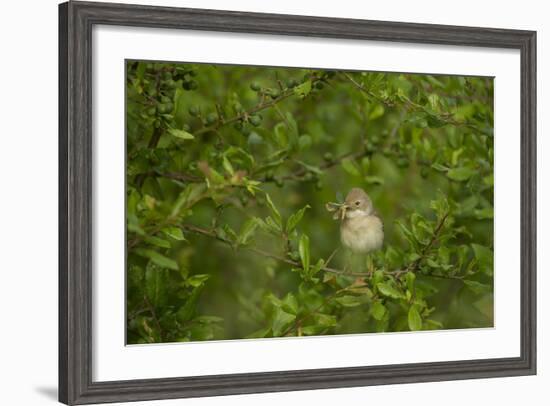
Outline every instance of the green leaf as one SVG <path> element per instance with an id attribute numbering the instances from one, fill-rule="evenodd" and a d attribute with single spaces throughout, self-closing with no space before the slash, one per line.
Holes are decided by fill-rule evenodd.
<path id="1" fill-rule="evenodd" d="M 266 232 L 274 235 L 278 235 L 282 231 L 272 218 L 269 216 L 264 220 L 257 218 L 257 221 L 260 228 Z"/>
<path id="2" fill-rule="evenodd" d="M 304 151 L 310 148 L 312 144 L 312 139 L 310 135 L 306 134 L 299 136 L 298 142 L 300 151 Z"/>
<path id="3" fill-rule="evenodd" d="M 409 243 L 413 248 L 417 246 L 418 242 L 415 236 L 412 231 L 408 228 L 400 221 L 396 221 L 396 223 L 402 232 L 404 237 L 406 238 Z"/>
<path id="4" fill-rule="evenodd" d="M 269 293 L 266 297 L 269 301 L 274 307 L 281 307 L 282 305 L 282 301 L 276 296 L 272 293 Z"/>
<path id="5" fill-rule="evenodd" d="M 208 188 L 214 188 L 219 185 L 225 184 L 225 179 L 223 175 L 221 175 L 218 171 L 213 168 L 209 166 L 208 162 L 204 161 L 200 161 L 197 165 L 200 170 L 204 174 Z"/>
<path id="6" fill-rule="evenodd" d="M 248 192 L 253 196 L 255 196 L 256 191 L 262 190 L 257 186 L 261 184 L 261 182 L 252 180 L 245 178 L 244 177 L 244 182 Z"/>
<path id="7" fill-rule="evenodd" d="M 472 280 L 463 280 L 465 286 L 469 288 L 473 293 L 480 294 L 487 293 L 491 291 L 492 290 L 490 285 L 486 285 Z"/>
<path id="8" fill-rule="evenodd" d="M 143 238 L 144 241 L 152 245 L 154 245 L 163 248 L 171 248 L 171 246 L 170 242 L 161 238 L 154 236 L 144 235 Z"/>
<path id="9" fill-rule="evenodd" d="M 139 224 L 136 216 L 128 214 L 128 218 L 127 229 L 130 232 L 132 232 L 142 236 L 146 235 L 145 231 L 143 230 Z"/>
<path id="10" fill-rule="evenodd" d="M 186 241 L 186 239 L 181 229 L 177 227 L 166 227 L 162 229 L 163 233 L 172 238 L 179 241 Z"/>
<path id="11" fill-rule="evenodd" d="M 439 268 L 440 266 L 437 262 L 430 258 L 429 257 L 426 261 L 427 265 L 433 268 Z"/>
<path id="12" fill-rule="evenodd" d="M 303 335 L 308 336 L 314 335 L 318 334 L 322 332 L 324 328 L 318 325 L 310 325 L 302 327 L 301 331 Z"/>
<path id="13" fill-rule="evenodd" d="M 160 306 L 165 303 L 166 299 L 166 287 L 167 271 L 158 267 L 151 262 L 150 262 L 146 268 L 145 273 L 145 291 L 148 298 L 152 305 L 156 307 Z"/>
<path id="14" fill-rule="evenodd" d="M 256 331 L 246 336 L 245 338 L 249 339 L 252 338 L 263 338 L 267 337 L 270 333 L 271 331 L 271 327 L 267 327 Z"/>
<path id="15" fill-rule="evenodd" d="M 451 180 L 460 181 L 465 181 L 467 180 L 475 174 L 476 174 L 476 170 L 466 167 L 458 167 L 460 168 L 456 168 L 450 169 L 447 173 L 447 178 L 448 176 Z"/>
<path id="16" fill-rule="evenodd" d="M 277 234 L 281 232 L 282 230 L 280 224 L 277 224 L 270 215 L 265 219 L 265 223 L 267 226 L 267 230 L 273 233 L 273 234 Z"/>
<path id="17" fill-rule="evenodd" d="M 408 317 L 408 325 L 410 330 L 413 331 L 417 331 L 422 329 L 422 319 L 419 313 L 416 305 L 414 305 L 409 308 Z"/>
<path id="18" fill-rule="evenodd" d="M 306 205 L 288 218 L 286 226 L 286 233 L 289 234 L 294 230 L 303 217 L 305 212 L 311 206 L 307 205 Z"/>
<path id="19" fill-rule="evenodd" d="M 173 208 L 171 212 L 171 217 L 176 217 L 184 211 L 183 209 L 191 207 L 199 200 L 205 191 L 206 185 L 203 183 L 191 183 L 180 193 L 174 204 Z"/>
<path id="20" fill-rule="evenodd" d="M 277 209 L 270 197 L 269 194 L 265 193 L 266 201 L 276 223 L 279 229 L 282 229 L 282 217 L 280 213 Z"/>
<path id="21" fill-rule="evenodd" d="M 471 213 L 479 203 L 479 197 L 475 195 L 471 195 L 463 200 L 459 203 L 459 207 L 461 214 L 466 215 L 471 214 Z"/>
<path id="22" fill-rule="evenodd" d="M 169 134 L 180 139 L 187 140 L 195 139 L 194 138 L 194 136 L 188 132 L 184 130 L 172 128 L 169 128 L 168 131 Z"/>
<path id="23" fill-rule="evenodd" d="M 177 311 L 176 315 L 177 319 L 181 322 L 185 322 L 191 319 L 195 313 L 196 303 L 204 286 L 205 285 L 200 285 L 195 287 L 183 306 Z"/>
<path id="24" fill-rule="evenodd" d="M 354 160 L 350 158 L 346 158 L 341 161 L 341 165 L 344 170 L 348 173 L 353 176 L 359 176 L 361 175 L 359 166 L 357 164 Z"/>
<path id="25" fill-rule="evenodd" d="M 336 302 L 345 307 L 355 307 L 360 305 L 364 303 L 365 301 L 364 297 L 359 296 L 343 295 L 345 296 L 337 297 L 335 300 Z"/>
<path id="26" fill-rule="evenodd" d="M 323 328 L 327 328 L 332 327 L 337 325 L 337 321 L 336 316 L 327 314 L 317 313 L 313 316 L 313 317 L 316 324 L 321 327 Z"/>
<path id="27" fill-rule="evenodd" d="M 471 244 L 476 259 L 479 265 L 480 270 L 488 275 L 492 275 L 493 271 L 493 251 L 487 247 L 477 244 Z"/>
<path id="28" fill-rule="evenodd" d="M 437 213 L 438 219 L 440 219 L 445 215 L 449 213 L 449 203 L 446 198 L 443 197 L 438 199 L 430 201 L 430 207 Z"/>
<path id="29" fill-rule="evenodd" d="M 452 155 L 451 162 L 453 166 L 456 166 L 458 162 L 458 159 L 460 156 L 464 151 L 463 147 L 458 149 L 454 151 L 453 151 Z"/>
<path id="30" fill-rule="evenodd" d="M 299 96 L 303 98 L 305 97 L 311 92 L 312 84 L 311 80 L 308 80 L 294 88 L 294 93 Z"/>
<path id="31" fill-rule="evenodd" d="M 250 238 L 254 235 L 255 231 L 259 224 L 257 218 L 254 217 L 249 219 L 245 222 L 241 228 L 239 235 L 237 239 L 237 244 L 241 245 L 245 245 L 249 242 Z"/>
<path id="32" fill-rule="evenodd" d="M 274 314 L 272 325 L 273 335 L 276 336 L 280 336 L 285 330 L 289 324 L 295 320 L 296 316 L 292 314 L 286 312 L 281 308 L 277 308 Z"/>
<path id="33" fill-rule="evenodd" d="M 286 124 L 283 122 L 276 124 L 273 129 L 274 133 L 274 138 L 278 145 L 282 148 L 287 148 L 288 146 L 288 138 Z"/>
<path id="34" fill-rule="evenodd" d="M 439 329 L 443 329 L 444 327 L 444 326 L 441 322 L 431 319 L 427 319 L 422 323 L 427 327 L 424 327 L 428 330 Z"/>
<path id="35" fill-rule="evenodd" d="M 379 176 L 365 176 L 364 181 L 369 184 L 379 185 L 383 185 L 385 182 L 383 178 Z"/>
<path id="36" fill-rule="evenodd" d="M 416 275 L 412 272 L 407 272 L 405 275 L 406 285 L 407 283 L 407 289 L 412 292 L 414 292 L 414 285 L 416 277 Z"/>
<path id="37" fill-rule="evenodd" d="M 299 241 L 299 253 L 303 269 L 307 273 L 309 272 L 310 264 L 310 245 L 309 238 L 306 234 L 302 234 L 302 235 Z"/>
<path id="38" fill-rule="evenodd" d="M 435 163 L 431 165 L 432 168 L 439 171 L 443 172 L 447 172 L 449 169 L 449 168 L 445 166 L 438 163 Z"/>
<path id="39" fill-rule="evenodd" d="M 235 172 L 231 163 L 227 157 L 225 156 L 223 156 L 222 163 L 225 170 L 229 175 L 234 175 Z"/>
<path id="40" fill-rule="evenodd" d="M 370 312 L 372 316 L 374 319 L 379 321 L 383 319 L 386 313 L 386 307 L 379 301 L 375 301 L 371 307 Z"/>
<path id="41" fill-rule="evenodd" d="M 205 281 L 209 279 L 211 275 L 205 274 L 197 274 L 190 277 L 186 280 L 186 283 L 194 287 L 197 287 L 203 285 Z"/>
<path id="42" fill-rule="evenodd" d="M 255 164 L 255 160 L 253 156 L 242 148 L 234 146 L 230 146 L 224 153 L 224 156 L 228 157 L 235 157 L 235 161 L 239 162 L 249 169 L 253 168 Z"/>
<path id="43" fill-rule="evenodd" d="M 197 317 L 194 320 L 200 323 L 208 323 L 206 324 L 213 323 L 220 323 L 224 321 L 224 319 L 220 317 L 216 316 L 212 316 L 205 315 Z"/>
<path id="44" fill-rule="evenodd" d="M 486 219 L 493 219 L 494 215 L 494 211 L 493 207 L 486 207 L 488 208 L 479 209 L 475 210 L 474 213 L 477 219 L 481 220 Z"/>
<path id="45" fill-rule="evenodd" d="M 175 122 L 178 128 L 182 128 L 185 123 L 187 116 L 187 105 L 189 101 L 189 97 L 187 93 L 181 88 L 177 88 L 175 93 L 174 102 L 174 116 Z"/>
<path id="46" fill-rule="evenodd" d="M 136 248 L 132 251 L 140 256 L 148 258 L 156 264 L 161 267 L 173 270 L 178 270 L 179 268 L 177 262 L 151 249 L 141 248 Z"/>
<path id="47" fill-rule="evenodd" d="M 316 274 L 325 266 L 325 262 L 324 259 L 319 259 L 315 265 L 311 266 L 310 271 L 310 276 L 314 276 Z"/>
<path id="48" fill-rule="evenodd" d="M 374 120 L 384 115 L 385 110 L 383 105 L 382 104 L 379 104 L 375 105 L 371 112 L 370 112 L 368 117 L 370 121 L 371 120 Z"/>
<path id="49" fill-rule="evenodd" d="M 306 163 L 300 160 L 295 160 L 295 162 L 299 164 L 309 171 L 310 172 L 311 172 L 318 175 L 322 175 L 323 173 L 323 172 L 319 167 L 312 165 Z"/>
<path id="50" fill-rule="evenodd" d="M 298 311 L 298 303 L 296 297 L 290 292 L 289 292 L 282 301 L 282 309 L 286 312 L 295 315 L 297 315 Z"/>
<path id="51" fill-rule="evenodd" d="M 404 297 L 403 293 L 402 293 L 394 287 L 386 283 L 383 282 L 376 285 L 380 293 L 381 293 L 385 296 L 390 297 L 396 299 L 400 299 L 404 298 Z"/>

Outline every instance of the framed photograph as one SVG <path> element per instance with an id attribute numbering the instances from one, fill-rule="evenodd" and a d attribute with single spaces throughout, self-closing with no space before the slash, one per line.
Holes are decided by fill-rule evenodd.
<path id="1" fill-rule="evenodd" d="M 536 374 L 535 285 L 536 203 L 536 79 L 535 32 L 511 30 L 81 2 L 60 4 L 59 236 L 60 248 L 59 400 L 67 405 L 524 375 Z"/>

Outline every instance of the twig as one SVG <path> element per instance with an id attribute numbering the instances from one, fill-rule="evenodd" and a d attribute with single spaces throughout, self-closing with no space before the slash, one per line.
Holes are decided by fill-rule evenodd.
<path id="1" fill-rule="evenodd" d="M 288 89 L 287 91 L 283 92 L 277 97 L 267 102 L 263 100 L 257 105 L 247 111 L 240 113 L 233 117 L 223 121 L 219 121 L 213 125 L 205 127 L 191 133 L 196 136 L 212 131 L 216 130 L 223 126 L 245 120 L 250 116 L 264 110 L 274 106 L 280 102 L 294 95 L 295 93 L 293 89 Z M 312 85 L 322 79 L 316 78 L 312 78 Z"/>
<path id="2" fill-rule="evenodd" d="M 346 159 L 356 159 L 366 155 L 368 153 L 362 150 L 355 152 L 349 152 L 342 155 L 332 160 L 322 163 L 324 164 L 319 165 L 319 169 L 328 169 L 335 166 L 339 164 Z M 302 167 L 301 168 L 289 174 L 280 177 L 279 179 L 284 180 L 299 180 L 309 172 L 306 168 Z M 262 179 L 263 182 L 268 182 L 273 181 L 270 179 Z"/>
<path id="3" fill-rule="evenodd" d="M 367 95 L 372 98 L 388 107 L 393 107 L 393 103 L 387 101 L 374 94 L 373 92 L 366 88 L 356 81 L 349 74 L 345 72 L 341 72 L 342 77 L 343 76 L 354 85 L 354 86 Z"/>
<path id="4" fill-rule="evenodd" d="M 422 249 L 419 258 L 412 262 L 403 270 L 394 271 L 389 273 L 397 277 L 411 271 L 416 271 L 419 265 L 425 258 L 427 254 L 431 249 L 437 240 L 442 229 L 450 213 L 446 212 L 442 217 L 437 225 L 431 238 L 429 242 Z"/>
<path id="5" fill-rule="evenodd" d="M 414 102 L 405 96 L 403 98 L 405 108 L 409 110 L 413 109 L 422 111 L 429 115 L 434 116 L 446 124 L 457 126 L 463 126 L 471 129 L 479 132 L 479 130 L 476 126 L 466 121 L 457 121 L 452 118 L 452 113 L 444 113 L 436 115 L 432 112 L 427 111 L 425 107 Z M 374 99 L 388 107 L 395 107 L 394 103 L 388 101 L 381 98 L 365 87 L 356 81 L 349 74 L 342 72 L 341 74 L 357 88 L 368 96 Z"/>
<path id="6" fill-rule="evenodd" d="M 142 175 L 147 176 L 158 176 L 190 183 L 200 183 L 204 182 L 204 178 L 196 175 L 182 172 L 171 172 L 163 173 L 152 171 Z M 341 163 L 345 159 L 357 159 L 368 154 L 366 151 L 359 151 L 357 152 L 348 152 L 332 160 L 319 165 L 319 169 L 329 169 Z M 308 172 L 307 168 L 301 167 L 297 170 L 278 178 L 281 180 L 301 180 Z M 251 180 L 258 180 L 267 183 L 274 182 L 275 179 L 266 178 L 258 179 L 252 177 Z"/>
<path id="7" fill-rule="evenodd" d="M 164 342 L 163 333 L 163 331 L 158 318 L 157 317 L 155 310 L 146 294 L 145 296 L 144 294 L 144 300 L 147 307 L 152 316 L 153 319 L 159 332 L 160 340 L 160 342 Z"/>
<path id="8" fill-rule="evenodd" d="M 303 266 L 300 263 L 289 258 L 252 246 L 245 246 L 242 248 L 262 256 L 274 259 L 292 266 L 300 268 Z M 214 230 L 206 229 L 193 225 L 185 224 L 180 226 L 185 230 L 210 237 L 218 240 L 228 245 L 233 246 L 233 243 L 229 240 L 219 236 Z M 333 268 L 325 266 L 320 269 L 326 272 L 343 275 L 364 277 L 368 276 L 368 273 L 360 272 L 347 272 L 343 270 Z"/>
<path id="9" fill-rule="evenodd" d="M 339 248 L 336 248 L 331 254 L 327 260 L 325 264 L 325 266 L 328 266 L 331 261 L 337 252 L 338 252 Z"/>
<path id="10" fill-rule="evenodd" d="M 284 331 L 281 335 L 283 337 L 287 336 L 292 330 L 298 328 L 306 320 L 310 317 L 317 313 L 326 305 L 338 295 L 341 293 L 346 291 L 349 287 L 348 287 L 337 290 L 333 293 L 329 295 L 324 297 L 320 305 L 308 312 L 299 319 L 295 320 L 295 322 Z"/>

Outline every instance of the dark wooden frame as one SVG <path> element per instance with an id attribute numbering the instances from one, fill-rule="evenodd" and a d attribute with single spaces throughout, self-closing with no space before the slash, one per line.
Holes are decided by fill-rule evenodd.
<path id="1" fill-rule="evenodd" d="M 327 18 L 98 3 L 70 2 L 59 5 L 59 401 L 68 404 L 79 404 L 237 394 L 464 379 L 536 374 L 536 95 L 536 32 L 528 31 Z M 256 373 L 195 377 L 99 382 L 92 381 L 91 299 L 92 229 L 92 199 L 91 66 L 92 28 L 94 24 L 252 33 L 452 45 L 518 49 L 521 55 L 521 355 L 516 358 L 486 359 L 462 361 Z"/>

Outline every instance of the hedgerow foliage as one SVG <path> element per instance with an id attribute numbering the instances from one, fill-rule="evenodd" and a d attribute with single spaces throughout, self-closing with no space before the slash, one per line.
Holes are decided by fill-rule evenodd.
<path id="1" fill-rule="evenodd" d="M 129 344 L 255 337 L 297 336 L 493 326 L 493 81 L 487 78 L 388 73 L 139 62 L 127 61 L 127 328 Z M 363 187 L 371 197 L 385 225 L 385 247 L 348 269 L 339 240 L 339 224 L 325 208 L 326 202 L 339 202 L 351 187 Z"/>

